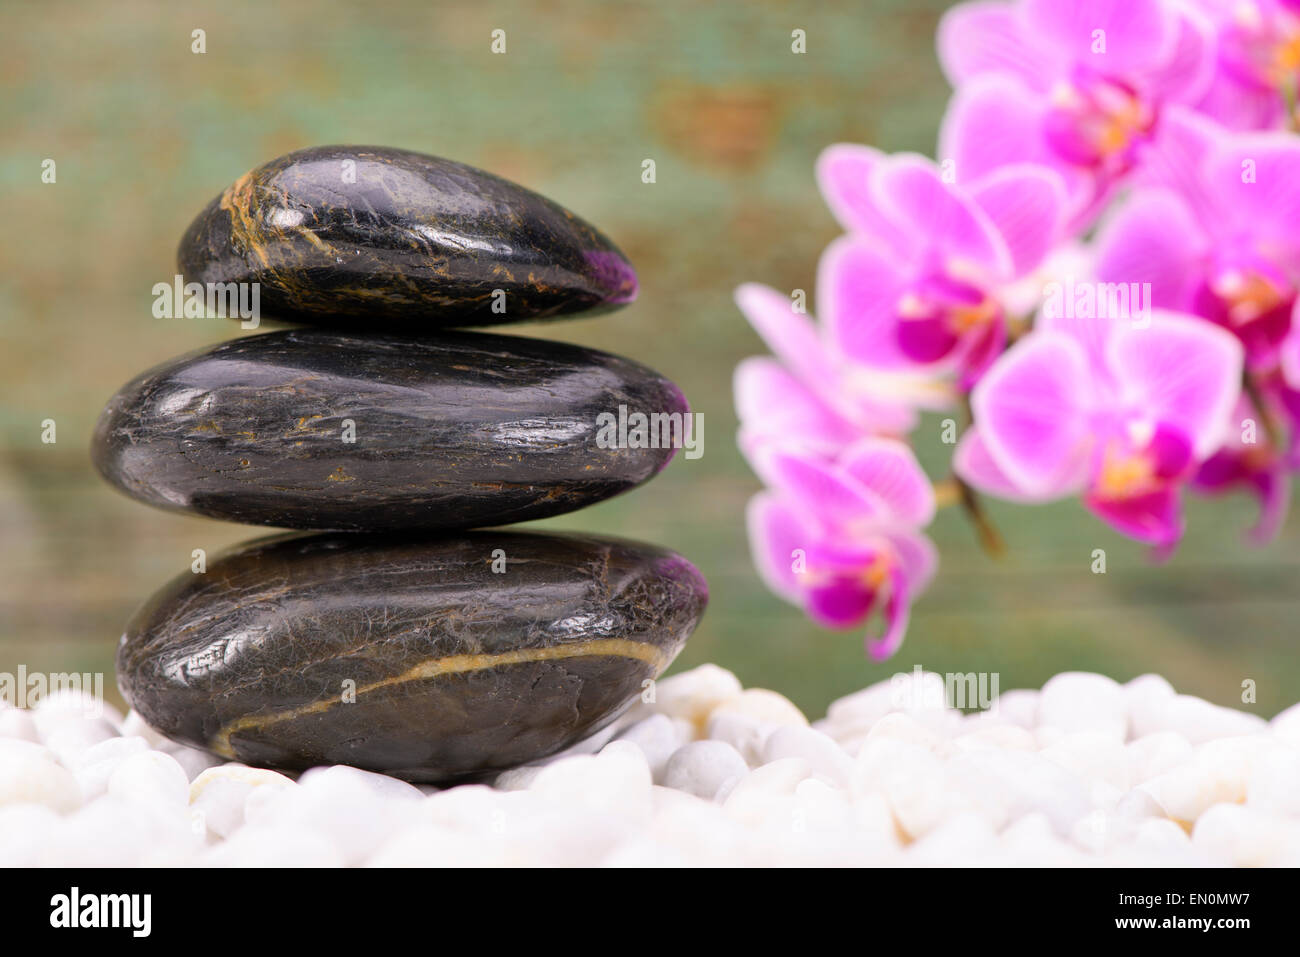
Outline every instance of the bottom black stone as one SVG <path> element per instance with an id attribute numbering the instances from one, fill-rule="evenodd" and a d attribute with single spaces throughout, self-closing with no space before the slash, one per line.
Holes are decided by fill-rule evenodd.
<path id="1" fill-rule="evenodd" d="M 119 682 L 125 697 L 149 724 L 169 738 L 247 764 L 292 771 L 338 762 L 419 782 L 441 783 L 480 777 L 555 753 L 608 724 L 675 658 L 704 611 L 708 589 L 697 569 L 677 554 L 654 546 L 592 536 L 487 531 L 420 539 L 341 534 L 279 536 L 254 542 L 211 562 L 205 574 L 183 574 L 151 598 L 131 619 L 116 656 Z"/>

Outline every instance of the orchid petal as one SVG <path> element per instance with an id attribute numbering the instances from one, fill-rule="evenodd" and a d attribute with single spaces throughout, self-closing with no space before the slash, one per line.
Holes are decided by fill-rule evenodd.
<path id="1" fill-rule="evenodd" d="M 1227 132 L 1211 120 L 1184 107 L 1173 105 L 1163 110 L 1156 134 L 1143 151 L 1141 165 L 1135 174 L 1135 181 L 1149 186 L 1166 187 L 1182 197 L 1200 224 L 1202 232 L 1226 226 L 1232 216 L 1232 211 L 1223 207 L 1218 190 L 1207 188 L 1204 171 L 1207 158 L 1215 153 L 1227 136 Z"/>
<path id="2" fill-rule="evenodd" d="M 844 355 L 868 365 L 889 369 L 910 369 L 916 366 L 899 348 L 897 325 L 897 304 L 907 289 L 910 277 L 884 246 L 865 236 L 844 236 L 834 241 L 825 249 L 819 264 L 817 283 L 818 309 L 830 339 Z"/>
<path id="3" fill-rule="evenodd" d="M 876 602 L 877 593 L 862 582 L 852 578 L 836 576 L 825 582 L 818 584 L 804 591 L 804 607 L 809 616 L 821 626 L 837 629 L 845 629 L 857 625 L 869 616 Z"/>
<path id="4" fill-rule="evenodd" d="M 892 656 L 901 645 L 909 622 L 911 596 L 906 578 L 898 568 L 891 569 L 889 596 L 883 613 L 885 624 L 884 632 L 877 638 L 868 636 L 866 646 L 868 654 L 873 660 L 882 661 Z"/>
<path id="5" fill-rule="evenodd" d="M 745 283 L 735 290 L 735 302 L 772 352 L 798 377 L 806 382 L 812 383 L 828 381 L 834 374 L 816 325 L 809 316 L 796 312 L 790 298 L 770 287 L 755 283 Z"/>
<path id="6" fill-rule="evenodd" d="M 1206 89 L 1196 106 L 1197 111 L 1232 130 L 1260 130 L 1276 127 L 1285 115 L 1284 99 L 1277 90 L 1236 76 L 1226 70 L 1220 69 L 1214 72 Z"/>
<path id="7" fill-rule="evenodd" d="M 910 244 L 909 234 L 891 221 L 878 207 L 870 194 L 869 183 L 872 174 L 885 160 L 884 154 L 870 147 L 841 143 L 826 148 L 819 156 L 816 167 L 817 180 L 825 201 L 838 222 L 849 232 L 862 232 L 878 237 L 894 246 Z"/>
<path id="8" fill-rule="evenodd" d="M 1252 482 L 1259 498 L 1260 508 L 1256 523 L 1248 533 L 1250 540 L 1257 545 L 1265 545 L 1275 540 L 1287 517 L 1291 495 L 1291 478 L 1282 468 L 1257 473 Z"/>
<path id="9" fill-rule="evenodd" d="M 1096 274 L 1102 282 L 1150 283 L 1150 300 L 1146 306 L 1184 311 L 1190 307 L 1197 284 L 1203 272 L 1203 258 L 1208 254 L 1208 239 L 1184 201 L 1168 189 L 1153 189 L 1138 193 L 1101 229 L 1096 246 Z"/>
<path id="10" fill-rule="evenodd" d="M 797 604 L 802 603 L 802 591 L 798 574 L 794 571 L 795 551 L 809 548 L 815 534 L 797 510 L 777 496 L 763 491 L 751 498 L 746 515 L 751 551 L 756 568 L 766 585 L 775 593 Z"/>
<path id="11" fill-rule="evenodd" d="M 1293 134 L 1284 132 L 1263 132 L 1239 135 L 1220 141 L 1213 155 L 1207 160 L 1204 173 L 1207 185 L 1221 196 L 1224 208 L 1232 212 L 1234 222 L 1256 240 L 1284 245 L 1294 253 L 1300 248 L 1295 226 L 1300 220 L 1300 142 Z"/>
<path id="12" fill-rule="evenodd" d="M 1002 473 L 1018 488 L 1032 495 L 1045 495 L 1076 482 L 1079 463 L 1079 451 L 1089 437 L 1087 416 L 1092 390 L 1087 360 L 1082 348 L 1071 337 L 1049 332 L 1036 332 L 1017 343 L 995 363 L 972 392 L 972 406 L 986 449 Z"/>
<path id="13" fill-rule="evenodd" d="M 909 446 L 897 440 L 871 437 L 859 441 L 844 452 L 838 463 L 844 472 L 875 493 L 885 504 L 893 520 L 912 526 L 926 526 L 933 520 L 935 509 L 933 487 Z"/>
<path id="14" fill-rule="evenodd" d="M 1011 257 L 1004 242 L 987 215 L 958 189 L 944 182 L 932 161 L 915 154 L 896 154 L 875 170 L 870 181 L 871 195 L 877 207 L 888 214 L 894 221 L 914 224 L 917 229 L 923 230 L 935 249 L 944 259 L 972 264 L 996 277 L 1005 278 L 1011 274 Z"/>
<path id="15" fill-rule="evenodd" d="M 1180 493 L 1177 486 L 1169 486 L 1143 495 L 1115 500 L 1084 496 L 1085 505 L 1105 522 L 1127 537 L 1168 550 L 1182 538 L 1183 522 Z"/>
<path id="16" fill-rule="evenodd" d="M 1040 493 L 1028 493 L 1016 485 L 999 467 L 990 454 L 977 425 L 966 431 L 958 443 L 953 459 L 952 467 L 957 476 L 979 491 L 997 498 L 1021 504 L 1037 504 L 1058 499 L 1081 490 L 1085 476 L 1081 465 L 1069 484 Z"/>
<path id="17" fill-rule="evenodd" d="M 914 596 L 923 591 L 931 581 L 938 567 L 939 559 L 938 553 L 932 541 L 925 535 L 918 532 L 904 531 L 888 532 L 885 537 L 889 542 L 901 567 L 909 586 L 909 592 Z"/>
<path id="18" fill-rule="evenodd" d="M 1067 218 L 1074 219 L 1092 203 L 1095 191 L 1093 178 L 1081 168 L 1065 161 L 1048 144 L 1044 135 L 1045 103 L 1040 96 L 1012 77 L 1000 74 L 987 74 L 976 77 L 956 90 L 941 123 L 938 155 L 946 161 L 952 161 L 960 182 L 973 184 L 1009 165 L 1030 163 L 1047 167 L 1061 177 L 1067 196 Z"/>
<path id="19" fill-rule="evenodd" d="M 1110 362 L 1118 380 L 1124 384 L 1128 396 L 1151 420 L 1179 427 L 1190 439 L 1197 460 L 1204 459 L 1223 443 L 1230 416 L 1240 396 L 1244 354 L 1240 342 L 1228 332 L 1204 320 L 1157 311 L 1148 327 L 1125 326 L 1116 331 L 1109 344 Z"/>
<path id="20" fill-rule="evenodd" d="M 764 482 L 807 511 L 828 532 L 857 527 L 865 527 L 889 518 L 888 508 L 876 493 L 831 464 L 792 449 L 773 446 L 759 450 L 751 463 Z"/>
<path id="21" fill-rule="evenodd" d="M 768 357 L 753 357 L 738 363 L 734 375 L 735 405 L 747 442 L 766 440 L 809 447 L 831 457 L 854 442 L 860 434 L 860 430 L 843 418 L 776 360 Z"/>
<path id="22" fill-rule="evenodd" d="M 1058 60 L 1040 53 L 1038 45 L 1024 33 L 1016 8 L 1005 2 L 970 2 L 959 4 L 945 12 L 937 27 L 936 46 L 941 66 L 951 85 L 956 88 L 976 75 L 991 73 L 1012 74 L 1031 87 L 1041 85 L 1061 68 Z"/>
<path id="23" fill-rule="evenodd" d="M 1069 63 L 1091 63 L 1101 58 L 1109 75 L 1145 74 L 1156 64 L 1164 64 L 1172 58 L 1178 38 L 1178 24 L 1168 4 L 1159 0 L 1020 0 L 1025 34 Z M 1100 37 L 1105 43 L 1104 53 L 1095 52 L 1094 46 Z"/>
<path id="24" fill-rule="evenodd" d="M 1292 310 L 1291 330 L 1282 342 L 1279 352 L 1280 366 L 1284 379 L 1292 389 L 1300 389 L 1300 298 L 1298 298 Z"/>
<path id="25" fill-rule="evenodd" d="M 981 179 L 970 188 L 971 196 L 989 218 L 1005 242 L 1011 257 L 1014 277 L 1022 276 L 1039 265 L 1059 240 L 1068 200 L 1061 176 L 1046 167 L 1030 164 L 1017 164 L 997 170 Z"/>
<path id="26" fill-rule="evenodd" d="M 1147 78 L 1148 91 L 1158 99 L 1193 104 L 1199 101 L 1208 90 L 1216 72 L 1216 38 L 1213 24 L 1199 11 L 1189 6 L 1176 7 L 1175 42 L 1169 56 Z"/>

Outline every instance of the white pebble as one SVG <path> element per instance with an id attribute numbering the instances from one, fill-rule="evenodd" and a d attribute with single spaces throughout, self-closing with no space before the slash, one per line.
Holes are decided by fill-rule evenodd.
<path id="1" fill-rule="evenodd" d="M 731 712 L 717 712 L 710 716 L 707 727 L 707 739 L 725 742 L 733 747 L 752 768 L 762 764 L 762 748 L 767 737 L 778 725 L 769 724 L 743 714 Z"/>
<path id="2" fill-rule="evenodd" d="M 1119 866 L 1300 865 L 1300 705 L 1266 723 L 1256 715 L 1179 694 L 1157 674 L 1118 684 L 1100 675 L 1069 673 L 1053 677 L 1041 690 L 1008 690 L 987 710 L 965 715 L 948 706 L 942 677 L 913 671 L 841 699 L 813 726 L 785 696 L 762 689 L 743 689 L 732 673 L 707 665 L 658 683 L 654 701 L 640 701 L 622 718 L 551 758 L 498 774 L 494 783 L 437 788 L 342 766 L 308 770 L 297 782 L 277 772 L 230 764 L 160 737 L 136 715 L 92 714 L 94 702 L 71 693 L 49 698 L 33 713 L 0 703 L 0 864 L 15 866 L 742 866 Z"/>
<path id="3" fill-rule="evenodd" d="M 274 771 L 248 767 L 241 764 L 231 763 L 205 770 L 198 775 L 189 787 L 189 802 L 191 810 L 211 834 L 227 839 L 244 824 L 246 799 L 256 789 L 267 788 L 277 791 L 297 787 L 296 783 L 284 775 Z"/>
<path id="4" fill-rule="evenodd" d="M 1197 820 L 1192 836 L 1193 846 L 1219 864 L 1240 867 L 1300 867 L 1300 827 L 1293 821 L 1285 820 L 1236 804 L 1220 804 L 1211 808 Z"/>
<path id="5" fill-rule="evenodd" d="M 149 804 L 188 805 L 189 781 L 179 763 L 169 755 L 159 751 L 144 751 L 124 758 L 111 773 L 107 782 L 107 794 L 123 800 Z"/>
<path id="6" fill-rule="evenodd" d="M 60 689 L 49 694 L 37 701 L 32 711 L 38 727 L 43 733 L 46 725 L 64 725 L 68 720 L 106 721 L 116 729 L 124 720 L 122 714 L 113 706 L 90 692 L 71 689 Z"/>
<path id="7" fill-rule="evenodd" d="M 494 786 L 498 789 L 504 791 L 526 790 L 530 787 L 537 776 L 544 768 L 540 765 L 527 765 L 505 771 L 498 775 L 494 781 Z"/>
<path id="8" fill-rule="evenodd" d="M 736 749 L 723 741 L 705 740 L 690 743 L 676 751 L 668 761 L 663 780 L 665 786 L 711 801 L 725 788 L 732 789 L 749 771 L 748 765 Z"/>
<path id="9" fill-rule="evenodd" d="M 765 740 L 762 753 L 764 763 L 790 758 L 799 758 L 807 762 L 813 772 L 838 787 L 848 787 L 854 768 L 854 761 L 828 736 L 809 727 L 801 726 L 783 726 L 775 729 Z"/>
<path id="10" fill-rule="evenodd" d="M 808 720 L 797 707 L 785 697 L 775 692 L 764 689 L 749 689 L 718 704 L 710 715 L 736 715 L 749 718 L 759 722 L 774 725 L 784 725 L 807 726 Z"/>
<path id="11" fill-rule="evenodd" d="M 424 797 L 419 790 L 404 782 L 345 766 L 313 769 L 303 774 L 295 788 L 256 788 L 245 799 L 244 812 L 246 823 L 256 827 L 300 827 L 317 833 L 340 851 L 348 864 L 358 864 L 413 818 Z"/>
<path id="12" fill-rule="evenodd" d="M 109 779 L 118 766 L 128 757 L 148 751 L 148 745 L 144 738 L 137 736 L 111 738 L 84 750 L 70 766 L 76 776 L 85 800 L 91 800 L 106 793 Z"/>
<path id="13" fill-rule="evenodd" d="M 994 827 L 1000 827 L 1028 813 L 1041 813 L 1051 822 L 1058 835 L 1067 836 L 1079 818 L 1088 812 L 1091 804 L 1083 779 L 1037 754 L 1021 751 L 1000 752 L 966 753 L 953 758 L 948 769 L 949 775 L 958 790 L 991 821 Z"/>
<path id="14" fill-rule="evenodd" d="M 1246 788 L 1246 802 L 1251 808 L 1284 817 L 1300 820 L 1300 752 L 1289 748 L 1278 748 L 1261 755 L 1252 764 Z"/>
<path id="15" fill-rule="evenodd" d="M 741 693 L 743 687 L 734 674 L 715 665 L 708 664 L 659 680 L 654 685 L 653 702 L 637 702 L 628 716 L 635 721 L 654 713 L 662 713 L 672 717 L 685 719 L 697 729 L 697 733 L 702 733 L 710 714 L 717 705 Z"/>
<path id="16" fill-rule="evenodd" d="M 950 785 L 945 768 L 933 753 L 912 743 L 890 738 L 878 738 L 867 741 L 859 753 L 851 782 L 851 792 L 860 799 L 863 795 L 878 793 L 884 796 L 901 832 L 911 839 L 920 838 L 952 815 L 970 809 L 970 803 Z"/>
<path id="17" fill-rule="evenodd" d="M 230 839 L 206 852 L 199 860 L 200 865 L 211 867 L 285 867 L 290 861 L 294 867 L 328 868 L 344 866 L 345 859 L 339 848 L 325 835 L 315 830 L 298 826 L 290 821 L 276 826 L 249 826 L 242 828 Z"/>
<path id="18" fill-rule="evenodd" d="M 1089 730 L 1067 734 L 1055 743 L 1041 752 L 1043 757 L 1085 779 L 1099 779 L 1122 791 L 1127 791 L 1131 785 L 1124 744 L 1109 733 Z"/>
<path id="19" fill-rule="evenodd" d="M 1270 727 L 1275 737 L 1293 747 L 1300 748 L 1300 702 L 1282 711 L 1271 720 Z M 0 723 L 4 716 L 0 713 Z"/>
<path id="20" fill-rule="evenodd" d="M 993 707 L 988 714 L 1024 729 L 1031 729 L 1035 726 L 1040 692 L 1024 689 L 1013 689 L 999 694 Z"/>
<path id="21" fill-rule="evenodd" d="M 49 750 L 40 745 L 16 739 L 1 739 L 0 744 L 0 807 L 27 802 L 44 805 L 60 813 L 70 812 L 80 806 L 82 799 L 80 788 L 73 774 L 57 762 Z"/>
<path id="22" fill-rule="evenodd" d="M 1122 688 L 1117 682 L 1103 675 L 1079 672 L 1067 672 L 1056 675 L 1045 684 L 1039 696 L 1037 718 L 1039 725 L 1058 728 L 1065 733 L 1091 731 L 1105 734 L 1121 742 L 1127 735 L 1128 720 Z"/>
<path id="23" fill-rule="evenodd" d="M 660 713 L 652 715 L 631 725 L 620 732 L 615 740 L 631 742 L 641 749 L 650 768 L 653 780 L 657 783 L 662 783 L 669 760 L 676 751 L 690 740 L 693 733 L 693 727 L 687 720 Z"/>
<path id="24" fill-rule="evenodd" d="M 192 782 L 205 770 L 222 765 L 222 760 L 207 752 L 177 744 L 169 743 L 160 750 L 173 758 L 181 767 L 188 781 Z"/>
<path id="25" fill-rule="evenodd" d="M 1129 780 L 1134 785 L 1143 783 L 1189 761 L 1193 753 L 1193 747 L 1182 735 L 1171 731 L 1157 731 L 1130 741 L 1125 748 L 1125 761 Z"/>
<path id="26" fill-rule="evenodd" d="M 21 803 L 0 807 L 0 867 L 34 867 L 40 864 L 51 842 L 51 835 L 57 831 L 62 819 L 57 812 L 41 803 Z"/>
<path id="27" fill-rule="evenodd" d="M 20 740 L 38 743 L 40 739 L 31 712 L 26 709 L 8 706 L 0 710 L 0 740 Z"/>
<path id="28" fill-rule="evenodd" d="M 145 738 L 152 750 L 162 750 L 174 743 L 148 725 L 136 711 L 130 710 L 121 723 L 120 731 L 123 736 L 139 736 Z"/>
<path id="29" fill-rule="evenodd" d="M 1176 695 L 1166 701 L 1153 719 L 1157 726 L 1152 730 L 1166 730 L 1178 732 L 1194 745 L 1219 738 L 1255 734 L 1264 730 L 1269 726 L 1263 718 L 1234 709 L 1219 706 L 1190 695 Z"/>
<path id="30" fill-rule="evenodd" d="M 1032 733 L 1016 724 L 986 724 L 954 737 L 947 745 L 946 750 L 953 753 L 968 751 L 993 750 L 1032 750 L 1036 748 L 1036 742 Z"/>
<path id="31" fill-rule="evenodd" d="M 652 782 L 649 766 L 639 748 L 629 743 L 615 741 L 598 755 L 572 757 L 546 766 L 535 778 L 528 792 L 565 806 L 638 819 L 648 816 L 650 809 L 650 790 Z"/>
<path id="32" fill-rule="evenodd" d="M 881 717 L 872 727 L 867 735 L 867 740 L 885 737 L 908 742 L 932 751 L 937 751 L 943 743 L 943 738 L 905 712 L 894 712 Z"/>

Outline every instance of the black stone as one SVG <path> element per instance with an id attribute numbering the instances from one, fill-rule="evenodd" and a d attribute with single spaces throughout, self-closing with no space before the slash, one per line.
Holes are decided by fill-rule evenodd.
<path id="1" fill-rule="evenodd" d="M 533 339 L 469 333 L 447 334 L 435 341 L 385 337 L 356 338 L 318 330 L 293 330 L 238 339 L 157 367 L 129 383 L 110 400 L 96 428 L 91 454 L 104 477 L 131 496 L 155 506 L 240 522 L 291 528 L 391 531 L 446 529 L 503 524 L 569 512 L 620 493 L 654 476 L 673 457 L 673 448 L 609 448 L 597 443 L 600 413 L 686 413 L 686 403 L 675 385 L 639 364 L 599 351 Z"/>
<path id="2" fill-rule="evenodd" d="M 329 763 L 343 763 L 416 781 L 446 782 L 498 771 L 560 751 L 613 720 L 674 658 L 700 619 L 707 601 L 707 586 L 695 567 L 678 555 L 653 546 L 589 536 L 550 536 L 496 530 L 423 540 L 340 534 L 281 536 L 253 543 L 210 563 L 205 574 L 184 573 L 146 603 L 127 626 L 116 658 L 122 694 L 150 725 L 169 738 L 234 760 L 291 771 Z"/>
<path id="3" fill-rule="evenodd" d="M 410 151 L 376 147 L 328 146 L 295 151 L 250 171 L 212 201 L 187 229 L 178 251 L 178 266 L 188 283 L 259 283 L 260 310 L 268 317 L 361 330 L 384 328 L 417 335 L 453 326 L 488 325 L 610 310 L 635 299 L 636 275 L 623 254 L 602 234 L 564 208 L 527 189 L 470 166 Z M 494 290 L 504 290 L 504 312 L 494 311 Z"/>

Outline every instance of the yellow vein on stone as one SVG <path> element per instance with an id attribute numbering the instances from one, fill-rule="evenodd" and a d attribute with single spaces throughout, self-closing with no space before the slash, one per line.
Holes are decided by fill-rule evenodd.
<path id="1" fill-rule="evenodd" d="M 400 674 L 373 682 L 357 689 L 358 696 L 387 686 L 449 674 L 464 673 L 489 669 L 497 666 L 598 656 L 623 657 L 641 660 L 653 666 L 657 674 L 671 663 L 661 650 L 649 644 L 630 640 L 610 638 L 491 654 L 472 654 L 454 655 L 422 662 Z M 305 715 L 324 712 L 341 701 L 341 696 L 329 698 L 268 715 L 249 715 L 227 723 L 211 739 L 209 749 L 224 757 L 234 759 L 234 752 L 230 740 L 232 735 L 251 728 L 261 728 Z"/>

